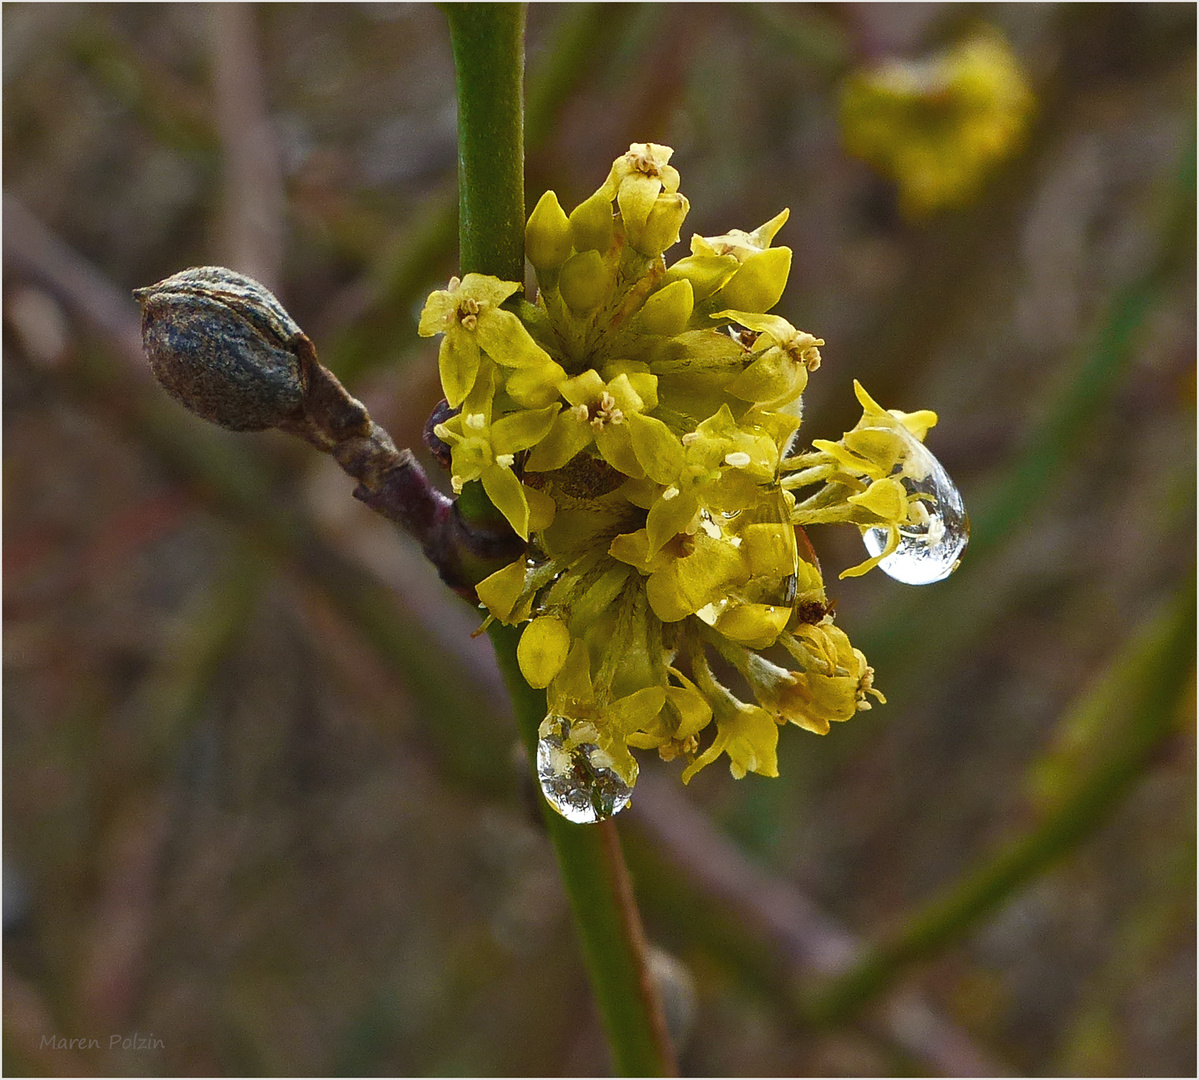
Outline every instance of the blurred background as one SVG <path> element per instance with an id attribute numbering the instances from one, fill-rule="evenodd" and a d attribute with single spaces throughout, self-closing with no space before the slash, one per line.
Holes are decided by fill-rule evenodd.
<path id="1" fill-rule="evenodd" d="M 806 397 L 805 435 L 833 439 L 855 422 L 854 377 L 887 407 L 939 411 L 929 444 L 961 488 L 975 528 L 962 568 L 949 582 L 916 590 L 879 575 L 835 583 L 864 554 L 852 530 L 812 531 L 842 626 L 870 659 L 889 702 L 820 737 L 784 730 L 777 781 L 707 769 L 688 788 L 649 755 L 622 836 L 680 1032 L 682 1070 L 693 1075 L 1195 1075 L 1195 7 L 1152 5 L 533 5 L 529 11 L 527 204 L 551 186 L 568 208 L 591 192 L 632 140 L 671 144 L 692 208 L 683 236 L 753 228 L 787 205 L 794 270 L 778 312 L 828 342 Z M 223 263 L 274 287 L 330 366 L 402 444 L 415 445 L 438 392 L 434 344 L 415 336 L 415 313 L 456 268 L 455 113 L 451 56 L 441 13 L 428 4 L 239 5 L 4 4 L 4 1071 L 48 1075 L 590 1075 L 609 1068 L 559 883 L 485 639 L 470 639 L 478 617 L 438 583 L 411 543 L 350 498 L 351 484 L 332 463 L 279 435 L 229 435 L 184 414 L 147 378 L 130 291 L 192 264 Z M 964 204 L 914 218 L 902 214 L 895 184 L 843 150 L 839 91 L 854 67 L 883 57 L 918 58 L 960 39 L 983 21 L 1007 38 L 1037 99 L 1027 136 Z M 892 942 L 875 980 L 844 980 L 869 942 Z"/>

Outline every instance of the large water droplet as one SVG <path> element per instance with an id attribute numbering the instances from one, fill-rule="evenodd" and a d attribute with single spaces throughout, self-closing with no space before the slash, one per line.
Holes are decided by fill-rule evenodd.
<path id="1" fill-rule="evenodd" d="M 918 440 L 905 431 L 910 444 L 905 459 L 895 471 L 908 495 L 921 494 L 928 497 L 910 505 L 913 519 L 899 528 L 900 538 L 898 548 L 878 564 L 880 569 L 897 581 L 913 585 L 930 584 L 947 578 L 957 567 L 969 537 L 969 523 L 960 493 L 936 457 Z M 887 529 L 872 529 L 863 533 L 863 543 L 872 557 L 885 550 L 888 538 Z"/>
<path id="2" fill-rule="evenodd" d="M 632 789 L 610 766 L 607 756 L 594 742 L 568 746 L 572 722 L 567 718 L 551 714 L 542 722 L 536 760 L 538 777 L 545 797 L 552 807 L 569 821 L 577 823 L 592 823 L 610 818 L 628 806 L 631 800 Z"/>

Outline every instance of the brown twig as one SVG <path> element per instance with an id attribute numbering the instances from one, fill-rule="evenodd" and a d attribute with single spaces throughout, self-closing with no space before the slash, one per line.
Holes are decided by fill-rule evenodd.
<path id="1" fill-rule="evenodd" d="M 70 310 L 115 347 L 124 358 L 141 357 L 141 336 L 135 312 L 127 297 L 93 266 L 51 232 L 16 198 L 6 193 L 3 200 L 3 257 L 6 270 L 38 282 Z M 149 380 L 149 371 L 143 363 L 130 364 L 138 378 Z"/>
<path id="2" fill-rule="evenodd" d="M 398 450 L 387 432 L 372 420 L 362 403 L 351 397 L 334 375 L 318 363 L 310 342 L 299 353 L 308 391 L 305 401 L 305 419 L 295 428 L 283 427 L 329 453 L 346 473 L 359 482 L 352 495 L 419 541 L 426 557 L 436 566 L 443 581 L 467 597 L 473 597 L 473 584 L 484 575 L 480 567 L 494 569 L 518 557 L 524 545 L 510 529 L 494 531 L 466 521 L 458 511 L 457 504 L 433 487 L 409 448 Z"/>
<path id="3" fill-rule="evenodd" d="M 257 8 L 254 4 L 209 4 L 212 35 L 213 86 L 217 123 L 223 155 L 224 183 L 221 243 L 222 258 L 275 290 L 279 287 L 284 247 L 284 186 L 274 133 L 269 119 L 257 31 Z"/>
<path id="4" fill-rule="evenodd" d="M 660 993 L 648 964 L 649 950 L 628 870 L 621 847 L 619 834 L 614 820 L 610 819 L 596 825 L 605 859 L 608 864 L 617 902 L 627 935 L 634 945 L 633 952 L 639 964 L 639 980 L 643 1005 L 650 1022 L 659 1057 L 666 1066 L 666 1075 L 675 1076 L 679 1075 L 675 1052 L 666 1021 Z"/>

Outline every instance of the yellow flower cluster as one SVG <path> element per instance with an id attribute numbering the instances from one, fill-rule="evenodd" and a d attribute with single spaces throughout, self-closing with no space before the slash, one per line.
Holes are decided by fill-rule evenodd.
<path id="1" fill-rule="evenodd" d="M 819 734 L 871 704 L 873 670 L 833 622 L 821 575 L 802 524 L 841 520 L 897 539 L 900 528 L 919 519 L 925 503 L 903 484 L 933 413 L 886 413 L 859 389 L 864 420 L 839 442 L 818 442 L 810 453 L 790 457 L 800 417 L 800 395 L 819 363 L 822 341 L 767 312 L 782 296 L 791 264 L 791 249 L 770 246 L 788 211 L 754 231 L 691 239 L 691 253 L 668 266 L 661 254 L 676 241 L 688 208 L 668 146 L 634 143 L 595 193 L 567 215 L 551 191 L 542 196 L 528 222 L 525 247 L 539 286 L 535 304 L 516 299 L 517 284 L 472 274 L 431 295 L 420 321 L 422 335 L 442 334 L 439 368 L 447 401 L 461 411 L 435 429 L 451 450 L 454 490 L 476 480 L 528 545 L 526 555 L 479 583 L 476 593 L 492 618 L 525 626 L 518 650 L 520 668 L 531 686 L 547 689 L 549 712 L 541 731 L 551 769 L 566 770 L 583 748 L 588 772 L 631 787 L 638 771 L 632 749 L 656 749 L 664 759 L 686 758 L 684 780 L 725 753 L 733 775 L 775 775 L 778 728 L 787 721 Z M 807 485 L 815 491 L 799 502 L 795 491 Z"/>
<path id="2" fill-rule="evenodd" d="M 893 61 L 854 74 L 845 85 L 842 102 L 843 136 L 846 148 L 898 182 L 903 211 L 912 217 L 971 200 L 991 166 L 1010 155 L 1020 144 L 1035 100 L 1016 57 L 998 32 L 986 30 L 928 61 L 916 63 Z"/>

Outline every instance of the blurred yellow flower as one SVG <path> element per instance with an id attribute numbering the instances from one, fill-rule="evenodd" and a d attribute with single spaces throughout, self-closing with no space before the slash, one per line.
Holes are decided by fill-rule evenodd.
<path id="1" fill-rule="evenodd" d="M 845 148 L 899 183 L 901 208 L 910 216 L 919 216 L 972 200 L 991 168 L 1020 147 L 1035 100 L 1016 55 L 998 32 L 989 29 L 924 62 L 891 61 L 851 75 L 844 88 L 840 112 Z"/>

